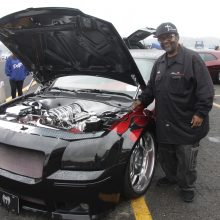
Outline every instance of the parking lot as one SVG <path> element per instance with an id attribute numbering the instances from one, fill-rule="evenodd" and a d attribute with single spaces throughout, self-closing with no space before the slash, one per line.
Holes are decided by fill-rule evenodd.
<path id="1" fill-rule="evenodd" d="M 201 141 L 198 159 L 198 171 L 197 192 L 195 200 L 193 203 L 185 203 L 181 201 L 178 195 L 179 191 L 177 186 L 173 186 L 164 188 L 158 188 L 156 185 L 156 181 L 163 175 L 159 164 L 157 164 L 156 171 L 151 185 L 144 197 L 134 201 L 128 201 L 122 198 L 119 204 L 102 219 L 107 220 L 111 220 L 138 219 L 173 220 L 189 219 L 192 220 L 202 219 L 207 220 L 216 220 L 220 219 L 220 185 L 219 187 L 220 179 L 220 133 L 219 129 L 220 119 L 220 85 L 215 85 L 215 94 L 216 94 L 213 108 L 210 114 L 210 131 L 207 136 Z M 48 217 L 39 215 L 29 212 L 23 212 L 18 216 L 8 212 L 4 209 L 0 207 L 0 220 L 43 220 L 48 219 Z M 0 80 L 2 80 L 3 74 L 1 66 L 0 69 Z M 8 84 L 6 83 L 7 96 L 9 96 Z"/>

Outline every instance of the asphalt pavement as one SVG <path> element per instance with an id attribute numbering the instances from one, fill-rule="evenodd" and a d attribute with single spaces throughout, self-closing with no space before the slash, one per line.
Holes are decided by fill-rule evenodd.
<path id="1" fill-rule="evenodd" d="M 177 186 L 173 186 L 162 188 L 156 186 L 156 183 L 159 178 L 163 176 L 160 166 L 157 164 L 154 177 L 151 185 L 144 197 L 145 203 L 150 212 L 147 217 L 140 217 L 145 215 L 146 209 L 134 210 L 134 206 L 132 205 L 132 201 L 125 200 L 122 198 L 119 204 L 102 219 L 107 220 L 148 220 L 152 219 L 157 220 L 220 220 L 220 127 L 219 129 L 220 121 L 220 85 L 215 85 L 215 92 L 216 96 L 214 101 L 214 105 L 210 114 L 210 130 L 207 136 L 201 141 L 198 157 L 198 176 L 196 194 L 195 199 L 193 203 L 184 203 L 179 196 L 179 190 Z M 23 212 L 18 216 L 0 207 L 0 220 L 45 220 L 50 218 L 29 212 Z M 7 83 L 7 79 L 3 73 L 3 64 L 0 62 L 0 81 L 5 80 L 7 85 L 5 86 L 7 97 L 10 96 L 10 91 L 9 86 Z M 25 82 L 25 86 L 30 82 L 31 78 L 29 77 Z"/>

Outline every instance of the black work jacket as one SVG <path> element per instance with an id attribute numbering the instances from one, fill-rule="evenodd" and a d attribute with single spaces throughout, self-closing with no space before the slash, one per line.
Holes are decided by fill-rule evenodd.
<path id="1" fill-rule="evenodd" d="M 213 84 L 207 68 L 202 60 L 196 52 L 181 46 L 179 46 L 178 54 L 173 58 L 171 63 L 168 63 L 168 59 L 166 53 L 164 54 L 156 61 L 152 70 L 151 76 L 146 88 L 139 97 L 139 99 L 146 107 L 155 99 L 156 126 L 157 134 L 157 139 L 159 143 L 178 144 L 192 144 L 198 141 L 208 133 L 209 129 L 209 123 L 208 114 L 212 107 L 214 94 Z M 202 126 L 191 128 L 191 121 L 194 114 L 204 119 Z"/>

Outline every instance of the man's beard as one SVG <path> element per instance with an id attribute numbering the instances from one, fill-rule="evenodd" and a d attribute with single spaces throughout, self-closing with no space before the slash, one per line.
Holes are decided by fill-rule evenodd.
<path id="1" fill-rule="evenodd" d="M 165 46 L 162 44 L 161 46 L 164 51 L 165 49 L 165 52 L 169 53 L 167 54 L 171 53 L 171 54 L 175 52 L 176 48 L 176 46 L 175 42 L 172 42 L 168 45 L 170 46 Z"/>

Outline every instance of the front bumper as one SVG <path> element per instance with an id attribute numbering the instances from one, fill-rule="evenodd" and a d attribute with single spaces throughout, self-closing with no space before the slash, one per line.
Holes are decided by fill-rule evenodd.
<path id="1" fill-rule="evenodd" d="M 31 180 L 31 178 L 23 177 L 8 172 L 4 170 L 0 169 L 0 189 L 15 195 L 19 197 L 21 209 L 31 210 L 35 212 L 37 211 L 49 214 L 54 219 L 98 219 L 101 214 L 108 210 L 118 202 L 121 189 L 123 184 L 125 168 L 126 164 L 121 164 L 107 170 L 95 171 L 79 171 L 59 170 L 47 177 L 41 180 Z"/>

